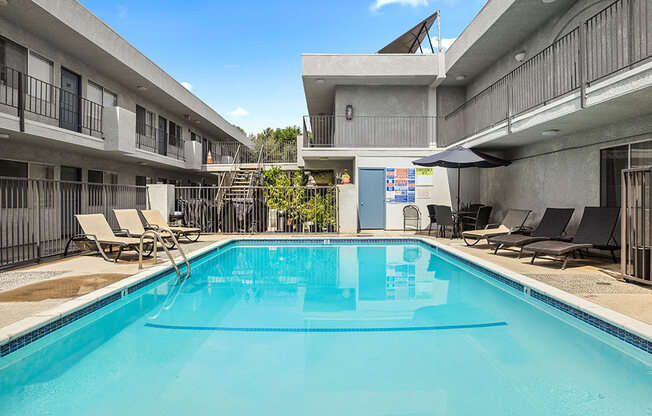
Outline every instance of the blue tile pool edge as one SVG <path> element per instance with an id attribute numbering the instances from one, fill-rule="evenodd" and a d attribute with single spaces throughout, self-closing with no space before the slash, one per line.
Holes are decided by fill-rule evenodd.
<path id="1" fill-rule="evenodd" d="M 268 244 L 308 245 L 313 244 L 353 244 L 361 242 L 368 244 L 418 244 L 442 253 L 490 277 L 500 283 L 527 294 L 532 298 L 582 321 L 647 353 L 652 355 L 652 341 L 638 334 L 578 308 L 536 289 L 531 288 L 520 282 L 457 254 L 432 242 L 419 238 L 375 238 L 354 237 L 350 238 L 269 238 L 247 239 L 235 238 L 212 244 L 189 256 L 189 261 L 194 262 L 218 251 L 236 245 L 246 246 Z M 73 310 L 47 323 L 38 325 L 27 332 L 10 338 L 0 345 L 0 358 L 12 353 L 51 333 L 68 325 L 137 291 L 158 281 L 169 274 L 173 269 L 171 265 L 164 269 L 145 276 L 141 280 L 119 288 L 105 296 Z"/>

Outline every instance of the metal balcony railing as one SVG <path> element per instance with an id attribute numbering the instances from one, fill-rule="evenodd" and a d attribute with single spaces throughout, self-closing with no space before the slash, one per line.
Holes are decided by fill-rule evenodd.
<path id="1" fill-rule="evenodd" d="M 137 125 L 136 138 L 136 147 L 139 149 L 159 154 L 180 160 L 185 160 L 185 140 L 184 140 L 166 132 L 164 140 L 159 140 L 161 134 L 155 127 L 146 125 L 138 127 Z"/>
<path id="2" fill-rule="evenodd" d="M 553 99 L 580 90 L 582 106 L 585 105 L 587 87 L 609 76 L 629 69 L 652 56 L 652 20 L 649 15 L 652 10 L 652 0 L 618 0 L 587 20 L 571 31 L 441 119 L 438 137 L 441 145 L 448 146 L 507 121 L 508 131 L 511 131 L 511 122 L 514 117 L 524 112 L 549 103 Z"/>
<path id="3" fill-rule="evenodd" d="M 436 122 L 436 117 L 432 116 L 359 116 L 353 115 L 352 117 L 333 115 L 313 115 L 304 117 L 303 122 L 304 140 L 303 147 L 337 147 L 360 148 L 370 147 L 399 148 L 426 148 L 435 144 Z"/>
<path id="4" fill-rule="evenodd" d="M 23 73 L 12 68 L 0 65 L 0 111 L 6 112 L 10 109 L 16 109 L 17 114 L 20 118 L 21 131 L 24 131 L 24 124 L 26 112 L 35 116 L 28 117 L 37 121 L 47 122 L 54 119 L 59 127 L 87 134 L 102 133 L 102 114 L 103 106 L 80 96 L 63 90 L 53 85 Z"/>
<path id="5" fill-rule="evenodd" d="M 260 155 L 260 161 L 265 164 L 297 163 L 297 156 L 296 141 L 289 143 L 277 143 L 272 145 L 266 144 L 262 150 L 262 155 L 258 145 L 251 148 L 236 142 L 216 143 L 212 143 L 210 147 L 213 164 L 231 164 L 235 161 L 238 164 L 258 164 Z"/>

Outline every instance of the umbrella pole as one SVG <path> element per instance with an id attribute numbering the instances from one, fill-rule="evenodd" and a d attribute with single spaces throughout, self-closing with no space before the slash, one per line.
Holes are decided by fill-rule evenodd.
<path id="1" fill-rule="evenodd" d="M 461 171 L 459 167 L 458 168 L 457 187 L 457 212 L 461 211 L 460 210 L 460 175 Z"/>

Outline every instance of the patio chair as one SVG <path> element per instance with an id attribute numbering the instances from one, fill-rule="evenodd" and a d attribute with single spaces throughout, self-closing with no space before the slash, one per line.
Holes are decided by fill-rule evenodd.
<path id="1" fill-rule="evenodd" d="M 508 211 L 503 220 L 500 224 L 489 224 L 484 228 L 486 229 L 467 231 L 462 232 L 462 236 L 466 245 L 473 246 L 483 239 L 505 234 L 510 234 L 524 229 L 524 224 L 531 211 L 529 210 L 521 210 L 513 209 Z M 466 240 L 472 240 L 472 243 Z"/>
<path id="2" fill-rule="evenodd" d="M 472 224 L 474 230 L 478 230 L 485 229 L 489 222 L 492 209 L 492 206 L 480 206 L 475 215 L 476 216 L 462 216 L 461 221 L 462 231 L 464 231 L 464 225 Z"/>
<path id="3" fill-rule="evenodd" d="M 435 206 L 434 204 L 431 204 L 427 205 L 428 214 L 429 218 L 428 235 L 430 235 L 432 226 L 436 223 Z"/>
<path id="4" fill-rule="evenodd" d="M 408 205 L 403 208 L 403 213 L 404 233 L 408 225 L 408 222 L 412 221 L 417 232 L 420 231 L 421 214 L 419 208 L 415 205 Z"/>
<path id="5" fill-rule="evenodd" d="M 438 231 L 438 235 L 445 238 L 446 227 L 451 227 L 452 231 L 451 239 L 455 233 L 453 217 L 452 216 L 452 210 L 450 206 L 436 205 L 435 208 L 435 214 L 437 219 Z"/>
<path id="6" fill-rule="evenodd" d="M 547 208 L 539 223 L 530 235 L 518 234 L 509 234 L 488 238 L 489 245 L 495 244 L 494 254 L 496 254 L 500 248 L 513 247 L 521 248 L 518 258 L 522 256 L 522 248 L 526 245 L 536 242 L 553 239 L 561 239 L 564 232 L 574 212 L 574 208 Z"/>
<path id="7" fill-rule="evenodd" d="M 91 249 L 96 249 L 106 261 L 117 262 L 124 249 L 139 252 L 140 239 L 137 238 L 116 236 L 103 214 L 79 214 L 75 216 L 81 227 L 83 232 L 70 238 L 66 244 L 64 251 L 64 257 L 67 255 L 69 247 L 72 242 L 80 243 Z M 108 247 L 110 251 L 114 246 L 118 246 L 118 252 L 114 260 L 111 260 L 106 254 L 104 249 Z M 153 250 L 153 240 L 149 240 L 144 248 L 144 255 L 150 255 Z"/>
<path id="8" fill-rule="evenodd" d="M 487 225 L 488 221 L 481 227 L 477 227 L 476 223 L 476 219 L 479 212 L 480 208 L 484 206 L 483 204 L 474 204 L 470 204 L 467 211 L 473 214 L 460 217 L 460 224 L 462 231 L 467 227 L 465 226 L 470 226 L 474 229 L 483 228 Z"/>
<path id="9" fill-rule="evenodd" d="M 570 242 L 549 240 L 532 243 L 523 247 L 524 252 L 532 253 L 532 258 L 529 264 L 533 264 L 536 257 L 540 254 L 555 256 L 564 256 L 564 260 L 562 265 L 562 269 L 566 268 L 569 257 L 577 253 L 582 256 L 581 251 L 592 248 L 610 251 L 615 263 L 617 260 L 614 251 L 620 248 L 613 235 L 619 216 L 620 208 L 616 207 L 585 207 L 584 212 L 576 233 Z"/>
<path id="10" fill-rule="evenodd" d="M 156 210 L 141 210 L 141 212 L 146 221 L 148 226 L 156 230 L 168 230 L 173 233 L 178 238 L 182 236 L 191 242 L 196 242 L 199 238 L 201 234 L 201 228 L 189 227 L 169 226 L 160 211 Z M 190 237 L 194 235 L 194 239 Z"/>
<path id="11" fill-rule="evenodd" d="M 113 210 L 121 230 L 125 233 L 127 237 L 136 238 L 140 238 L 146 231 L 139 214 L 136 209 L 115 209 Z M 171 234 L 166 230 L 162 229 L 157 231 L 164 241 L 167 248 L 170 249 L 174 248 L 175 244 L 174 240 L 171 238 Z"/>

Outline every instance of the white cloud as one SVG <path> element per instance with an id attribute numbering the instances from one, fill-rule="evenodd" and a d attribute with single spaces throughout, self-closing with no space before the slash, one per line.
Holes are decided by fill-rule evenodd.
<path id="1" fill-rule="evenodd" d="M 428 0 L 376 0 L 374 4 L 372 4 L 371 9 L 373 10 L 377 10 L 384 6 L 392 4 L 400 4 L 400 5 L 416 7 L 421 6 L 428 6 Z"/>
<path id="2" fill-rule="evenodd" d="M 246 116 L 249 114 L 248 111 L 247 111 L 241 107 L 237 107 L 236 110 L 231 111 L 229 114 L 233 117 L 239 117 Z"/>
<path id="3" fill-rule="evenodd" d="M 193 85 L 189 83 L 184 81 L 185 82 L 181 82 L 181 85 L 187 89 L 187 90 L 191 91 L 193 89 Z"/>
<path id="4" fill-rule="evenodd" d="M 127 17 L 128 15 L 128 9 L 126 6 L 122 5 L 117 5 L 118 17 L 119 19 L 123 19 Z"/>
<path id="5" fill-rule="evenodd" d="M 457 38 L 442 38 L 442 47 L 444 51 L 448 49 L 453 43 Z M 426 41 L 426 43 L 422 44 L 423 53 L 428 54 L 432 53 L 429 46 Z M 435 51 L 437 50 L 438 46 L 437 38 L 432 38 L 432 44 Z"/>

